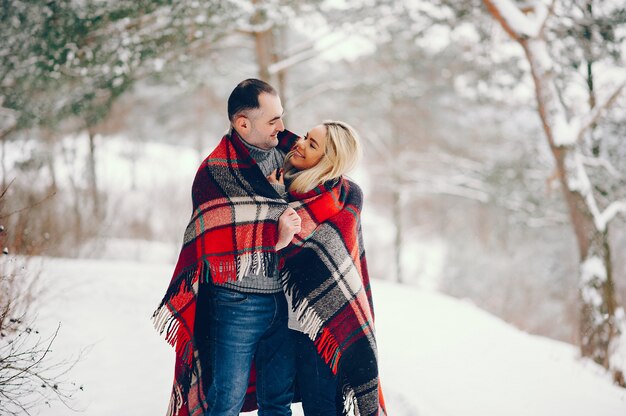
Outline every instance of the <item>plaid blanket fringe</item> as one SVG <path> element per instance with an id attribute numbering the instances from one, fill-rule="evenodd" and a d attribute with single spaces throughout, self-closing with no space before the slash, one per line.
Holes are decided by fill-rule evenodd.
<path id="1" fill-rule="evenodd" d="M 339 379 L 339 386 L 337 402 L 344 415 L 353 413 L 363 416 L 386 416 L 386 409 L 378 377 L 377 351 L 373 328 L 374 324 L 373 306 L 363 244 L 360 222 L 360 212 L 362 204 L 362 192 L 356 184 L 342 177 L 338 182 L 324 184 L 306 194 L 290 194 L 293 200 L 290 204 L 302 218 L 302 230 L 281 254 L 281 278 L 286 291 L 291 297 L 294 311 L 303 331 L 313 340 L 319 354 Z"/>
<path id="2" fill-rule="evenodd" d="M 205 387 L 210 381 L 210 368 L 201 358 L 201 348 L 196 331 L 196 308 L 201 286 L 240 279 L 250 273 L 261 273 L 274 268 L 277 260 L 275 249 L 278 218 L 287 205 L 269 184 L 234 130 L 231 134 L 224 136 L 216 148 L 203 162 L 198 170 L 192 187 L 193 213 L 184 235 L 182 247 L 168 288 L 162 300 L 152 317 L 156 329 L 176 350 L 175 376 L 167 416 L 202 416 L 206 410 Z M 288 152 L 297 138 L 294 133 L 286 131 L 279 133 L 279 149 Z M 206 327 L 207 316 L 204 312 L 198 316 Z"/>
<path id="3" fill-rule="evenodd" d="M 177 319 L 177 315 L 167 305 L 167 301 L 172 298 L 175 294 L 186 293 L 193 294 L 192 286 L 197 283 L 207 283 L 208 279 L 208 274 L 204 272 L 209 266 L 208 262 L 204 260 L 197 265 L 185 271 L 179 275 L 175 282 L 171 283 L 164 297 L 162 302 L 153 314 L 153 320 L 154 326 L 161 336 L 165 332 L 165 339 L 171 346 L 177 346 L 176 351 L 179 356 L 184 359 L 185 363 L 190 364 L 192 357 L 192 352 L 191 337 L 189 332 L 185 330 L 181 331 L 181 321 Z"/>

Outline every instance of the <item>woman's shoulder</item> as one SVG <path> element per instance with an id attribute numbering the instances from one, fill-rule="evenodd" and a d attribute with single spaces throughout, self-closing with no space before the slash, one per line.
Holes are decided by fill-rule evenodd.
<path id="1" fill-rule="evenodd" d="M 360 186 L 355 182 L 349 178 L 343 176 L 342 180 L 347 190 L 347 198 L 351 205 L 355 205 L 360 208 L 361 208 L 363 201 L 363 192 Z"/>
<path id="2" fill-rule="evenodd" d="M 344 176 L 342 179 L 346 187 L 347 186 L 351 192 L 355 192 L 361 195 L 363 194 L 361 187 L 353 180 L 349 178 Z"/>

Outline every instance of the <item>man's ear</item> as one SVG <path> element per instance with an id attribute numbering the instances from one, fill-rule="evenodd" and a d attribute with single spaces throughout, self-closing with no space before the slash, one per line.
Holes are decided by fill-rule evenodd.
<path id="1" fill-rule="evenodd" d="M 233 123 L 236 130 L 241 133 L 248 132 L 250 128 L 251 124 L 249 119 L 243 115 L 240 115 L 235 118 L 234 123 Z"/>

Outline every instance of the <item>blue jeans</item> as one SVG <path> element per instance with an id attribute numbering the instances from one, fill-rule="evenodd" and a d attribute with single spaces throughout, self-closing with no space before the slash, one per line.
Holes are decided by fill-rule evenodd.
<path id="1" fill-rule="evenodd" d="M 293 343 L 287 324 L 287 307 L 284 293 L 268 294 L 243 293 L 220 287 L 211 287 L 211 307 L 209 352 L 212 368 L 212 381 L 207 391 L 208 416 L 235 416 L 240 413 L 247 389 L 252 361 L 254 358 L 257 372 L 256 380 L 258 411 L 258 416 L 291 416 L 290 406 L 293 398 L 293 384 L 295 369 Z"/>
<path id="2" fill-rule="evenodd" d="M 329 366 L 322 359 L 319 355 L 313 342 L 306 334 L 296 331 L 291 331 L 294 340 L 296 353 L 296 369 L 297 371 L 296 380 L 300 393 L 305 416 L 335 416 L 338 414 L 336 401 L 337 397 L 337 378 L 332 372 Z"/>

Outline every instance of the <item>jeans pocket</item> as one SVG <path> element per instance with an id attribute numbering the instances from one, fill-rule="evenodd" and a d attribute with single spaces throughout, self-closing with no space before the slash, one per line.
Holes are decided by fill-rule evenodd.
<path id="1" fill-rule="evenodd" d="M 214 301 L 218 304 L 239 304 L 244 303 L 248 298 L 248 294 L 229 289 L 220 287 L 213 287 L 213 297 Z"/>

